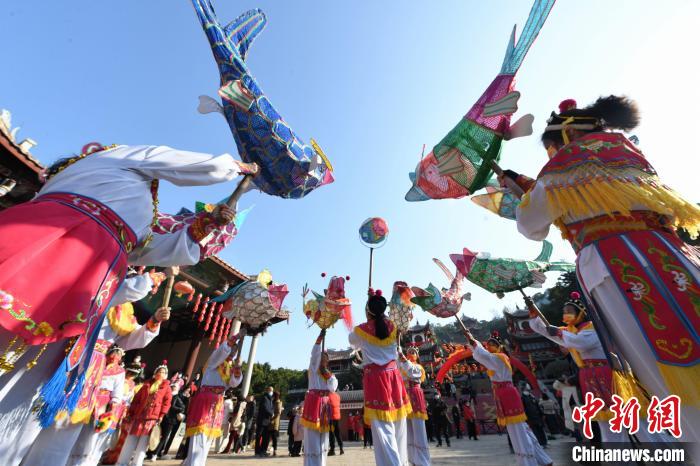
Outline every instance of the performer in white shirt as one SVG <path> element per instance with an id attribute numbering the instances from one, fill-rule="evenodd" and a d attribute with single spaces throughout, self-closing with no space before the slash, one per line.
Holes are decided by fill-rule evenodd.
<path id="1" fill-rule="evenodd" d="M 411 464 L 417 466 L 427 466 L 431 464 L 428 440 L 426 430 L 425 423 L 428 418 L 426 401 L 421 385 L 425 378 L 425 370 L 418 361 L 418 350 L 414 347 L 407 349 L 407 355 L 399 352 L 399 369 L 404 380 L 411 404 L 412 409 L 407 419 L 407 437 L 408 459 Z"/>
<path id="2" fill-rule="evenodd" d="M 308 372 L 308 390 L 303 405 L 303 410 L 300 422 L 303 427 L 304 466 L 325 466 L 327 457 L 329 441 L 329 435 L 331 424 L 332 410 L 328 394 L 337 390 L 338 382 L 336 377 L 328 368 L 328 354 L 322 351 L 322 342 L 326 332 L 324 328 L 319 335 L 312 349 Z"/>
<path id="3" fill-rule="evenodd" d="M 117 371 L 113 375 L 105 372 L 110 363 L 109 357 L 105 358 L 105 352 L 113 343 L 123 355 L 124 351 L 145 348 L 159 333 L 161 322 L 169 319 L 170 311 L 165 308 L 159 309 L 143 327 L 136 322 L 132 303 L 124 303 L 110 308 L 100 330 L 86 373 L 86 381 L 75 409 L 72 413 L 60 412 L 55 423 L 41 431 L 23 460 L 23 464 L 35 466 L 51 466 L 57 464 L 85 464 L 98 463 L 101 454 L 93 459 L 93 446 L 99 437 L 106 437 L 106 433 L 98 434 L 94 429 L 95 423 L 106 410 L 108 404 L 115 408 L 119 407 L 124 380 L 124 370 L 119 371 L 112 360 L 110 371 Z M 140 300 L 154 289 L 154 280 L 159 283 L 165 278 L 165 273 L 135 275 L 124 282 L 129 287 L 131 296 Z M 179 271 L 175 266 L 167 270 L 168 275 L 174 275 Z M 106 399 L 100 395 L 103 390 L 112 394 Z M 122 362 L 119 356 L 118 363 Z"/>
<path id="4" fill-rule="evenodd" d="M 233 360 L 241 350 L 245 329 L 240 334 L 231 336 L 226 343 L 221 345 L 210 355 L 203 372 L 201 386 L 193 396 L 190 402 L 186 419 L 186 430 L 185 437 L 189 439 L 187 457 L 181 466 L 204 466 L 213 440 L 222 435 L 222 422 L 224 407 L 224 392 L 229 388 L 234 388 L 240 385 L 243 377 L 240 364 Z"/>
<path id="5" fill-rule="evenodd" d="M 512 382 L 512 369 L 507 355 L 502 352 L 500 341 L 492 337 L 487 341 L 488 351 L 468 332 L 464 333 L 472 349 L 474 359 L 486 367 L 492 386 L 497 409 L 498 425 L 506 427 L 516 456 L 516 465 L 524 466 L 552 465 L 552 460 L 542 448 L 526 422 L 526 417 L 521 397 Z"/>
<path id="6" fill-rule="evenodd" d="M 406 419 L 411 411 L 411 404 L 397 365 L 396 326 L 384 315 L 388 303 L 379 290 L 371 290 L 366 309 L 367 322 L 355 327 L 349 337 L 350 345 L 362 351 L 363 359 L 364 421 L 371 425 L 375 459 L 376 464 L 380 466 L 404 466 L 408 464 L 408 458 L 406 432 Z"/>
<path id="7" fill-rule="evenodd" d="M 0 464 L 16 466 L 34 441 L 38 430 L 20 428 L 31 418 L 32 405 L 41 394 L 44 426 L 53 421 L 54 414 L 66 403 L 66 393 L 74 388 L 84 375 L 83 353 L 91 351 L 108 304 L 128 302 L 133 299 L 113 299 L 120 284 L 125 276 L 127 263 L 155 265 L 195 264 L 201 257 L 202 249 L 197 242 L 208 237 L 210 231 L 233 219 L 218 212 L 198 216 L 187 228 L 151 237 L 151 229 L 157 226 L 156 195 L 157 179 L 164 179 L 179 185 L 204 185 L 226 181 L 243 172 L 253 173 L 257 168 L 237 162 L 228 154 L 219 156 L 174 150 L 163 146 L 117 146 L 101 149 L 91 155 L 87 152 L 50 168 L 48 180 L 35 200 L 0 212 L 0 305 L 6 312 L 0 313 L 0 447 Z M 38 393 L 60 364 L 66 364 L 64 373 L 69 383 L 66 391 Z M 66 337 L 78 337 L 65 359 Z M 67 386 L 59 379 L 52 386 Z M 21 383 L 23 390 L 12 390 Z"/>

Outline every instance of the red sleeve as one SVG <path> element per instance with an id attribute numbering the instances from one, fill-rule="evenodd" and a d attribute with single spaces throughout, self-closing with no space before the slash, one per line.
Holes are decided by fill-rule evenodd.
<path id="1" fill-rule="evenodd" d="M 165 394 L 163 402 L 161 406 L 161 412 L 159 418 L 163 418 L 167 413 L 169 410 L 171 406 L 172 400 L 172 392 L 169 386 L 167 386 L 167 390 Z"/>
<path id="2" fill-rule="evenodd" d="M 148 383 L 144 383 L 140 390 L 135 395 L 129 408 L 128 415 L 132 416 L 138 411 L 143 403 L 144 396 L 147 396 L 149 388 L 150 388 Z"/>

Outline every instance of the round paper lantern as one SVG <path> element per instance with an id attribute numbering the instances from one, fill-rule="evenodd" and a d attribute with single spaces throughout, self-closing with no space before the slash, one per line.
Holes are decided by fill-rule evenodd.
<path id="1" fill-rule="evenodd" d="M 386 241 L 388 237 L 389 231 L 388 225 L 386 221 L 379 217 L 372 217 L 364 221 L 361 225 L 359 230 L 359 234 L 362 242 L 369 247 L 377 247 Z"/>

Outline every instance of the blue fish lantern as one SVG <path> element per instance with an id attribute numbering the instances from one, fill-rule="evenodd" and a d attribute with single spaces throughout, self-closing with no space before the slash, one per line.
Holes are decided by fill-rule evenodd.
<path id="1" fill-rule="evenodd" d="M 260 171 L 253 181 L 257 188 L 269 195 L 295 199 L 301 198 L 317 188 L 333 182 L 332 165 L 316 142 L 312 138 L 309 145 L 301 141 L 274 108 L 251 74 L 245 62 L 246 54 L 251 43 L 264 28 L 267 20 L 263 12 L 258 9 L 250 10 L 225 26 L 220 25 L 210 0 L 192 0 L 196 12 L 211 46 L 221 77 L 221 86 L 218 92 L 223 105 L 206 96 L 200 97 L 199 112 L 204 113 L 218 112 L 224 115 L 233 134 L 241 159 L 245 162 L 254 162 L 260 167 Z"/>

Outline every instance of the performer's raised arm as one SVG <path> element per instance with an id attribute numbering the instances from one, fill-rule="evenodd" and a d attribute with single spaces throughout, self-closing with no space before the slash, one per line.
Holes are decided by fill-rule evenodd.
<path id="1" fill-rule="evenodd" d="M 237 161 L 230 155 L 226 153 L 216 156 L 211 154 L 179 150 L 164 146 L 152 146 L 144 148 L 143 159 L 137 170 L 150 178 L 167 180 L 176 185 L 181 186 L 208 185 L 228 181 L 241 174 L 255 172 L 253 166 Z"/>

